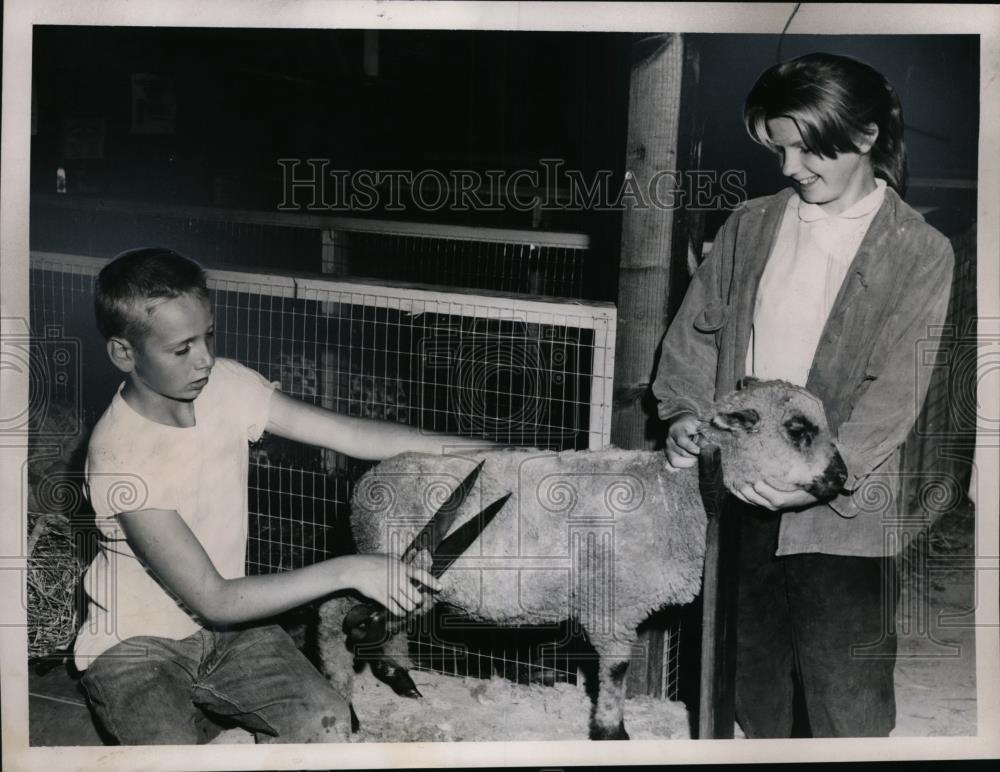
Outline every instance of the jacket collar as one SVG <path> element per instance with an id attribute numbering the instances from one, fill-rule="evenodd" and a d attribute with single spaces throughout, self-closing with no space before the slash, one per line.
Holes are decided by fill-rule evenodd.
<path id="1" fill-rule="evenodd" d="M 885 237 L 900 228 L 908 220 L 914 219 L 922 222 L 923 217 L 901 199 L 895 191 L 887 187 L 883 202 L 872 221 L 859 247 L 850 269 L 851 273 L 855 274 L 863 287 L 868 288 L 867 277 L 877 259 L 882 255 L 882 250 L 878 248 Z"/>
<path id="2" fill-rule="evenodd" d="M 734 341 L 726 371 L 738 377 L 743 374 L 759 283 L 772 249 L 790 198 L 798 194 L 790 187 L 775 194 L 747 201 L 737 227 L 735 261 L 745 266 L 739 272 L 744 280 L 737 286 L 730 285 L 734 297 L 727 301 L 737 322 Z M 866 293 L 869 285 L 869 275 L 881 259 L 889 258 L 880 247 L 882 240 L 912 219 L 922 220 L 922 216 L 910 207 L 891 189 L 887 188 L 882 202 L 869 227 L 840 289 L 820 342 L 827 338 L 832 321 L 835 326 L 840 324 L 842 316 L 854 301 Z M 735 279 L 736 265 L 731 267 Z"/>
<path id="3" fill-rule="evenodd" d="M 843 211 L 838 214 L 829 214 L 819 205 L 806 202 L 799 198 L 789 199 L 789 205 L 795 207 L 799 218 L 802 222 L 830 221 L 859 219 L 872 213 L 881 205 L 887 185 L 884 180 L 876 177 L 875 182 L 876 187 Z"/>
<path id="4" fill-rule="evenodd" d="M 922 215 L 904 202 L 892 188 L 886 186 L 882 202 L 865 235 L 852 263 L 851 272 L 857 275 L 863 286 L 872 261 L 876 257 L 874 249 L 882 234 L 895 230 L 909 220 L 924 221 Z M 754 270 L 751 275 L 758 281 L 771 251 L 781 223 L 785 208 L 796 194 L 794 188 L 788 187 L 771 196 L 766 196 L 746 203 L 747 213 L 753 218 L 760 237 L 757 241 L 757 248 L 754 254 Z"/>

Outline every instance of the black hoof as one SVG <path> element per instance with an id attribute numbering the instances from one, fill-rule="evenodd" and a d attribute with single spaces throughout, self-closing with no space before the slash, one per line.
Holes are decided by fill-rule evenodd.
<path id="1" fill-rule="evenodd" d="M 394 664 L 389 664 L 381 660 L 373 660 L 371 664 L 372 672 L 378 679 L 392 688 L 397 695 L 414 699 L 423 697 L 410 677 L 406 669 Z"/>
<path id="2" fill-rule="evenodd" d="M 630 737 L 624 727 L 624 723 L 620 722 L 617 728 L 613 729 L 608 727 L 603 727 L 595 724 L 591 724 L 590 735 L 590 740 L 629 740 Z"/>
<path id="3" fill-rule="evenodd" d="M 350 715 L 351 729 L 351 733 L 353 734 L 357 733 L 360 729 L 360 723 L 352 704 L 349 704 Z"/>
<path id="4" fill-rule="evenodd" d="M 419 699 L 423 697 L 422 693 L 417 688 L 413 682 L 407 676 L 406 680 L 409 684 L 397 684 L 391 683 L 389 684 L 393 689 L 397 695 L 412 699 Z"/>

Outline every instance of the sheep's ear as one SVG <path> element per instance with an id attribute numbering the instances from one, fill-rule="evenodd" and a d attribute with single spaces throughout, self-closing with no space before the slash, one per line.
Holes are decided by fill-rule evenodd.
<path id="1" fill-rule="evenodd" d="M 737 411 L 721 413 L 716 414 L 712 420 L 712 424 L 717 427 L 729 431 L 742 431 L 749 432 L 756 431 L 760 418 L 759 413 L 753 409 L 745 409 Z"/>

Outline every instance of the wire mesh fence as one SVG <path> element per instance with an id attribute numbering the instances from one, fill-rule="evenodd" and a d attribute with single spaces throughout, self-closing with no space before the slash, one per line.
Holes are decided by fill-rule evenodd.
<path id="1" fill-rule="evenodd" d="M 209 272 L 215 316 L 217 355 L 232 358 L 260 372 L 291 396 L 343 413 L 404 423 L 429 430 L 553 450 L 600 448 L 609 442 L 615 317 L 613 306 L 575 304 L 241 272 L 214 270 Z M 288 570 L 352 550 L 348 516 L 353 483 L 370 465 L 327 450 L 305 446 L 267 434 L 251 448 L 247 569 L 250 574 Z M 31 264 L 31 326 L 46 345 L 35 348 L 38 384 L 50 399 L 77 406 L 82 422 L 95 422 L 121 377 L 110 365 L 92 321 L 93 281 L 104 260 L 83 256 L 33 252 Z M 469 677 L 503 676 L 524 683 L 575 682 L 588 659 L 587 647 L 561 630 L 481 627 L 467 624 L 416 631 L 410 649 L 416 666 Z M 670 662 L 657 667 L 676 668 L 676 656 Z"/>
<path id="2" fill-rule="evenodd" d="M 271 212 L 72 198 L 39 194 L 33 196 L 29 238 L 34 251 L 109 256 L 138 245 L 163 246 L 194 257 L 207 267 L 222 268 L 240 266 L 346 277 L 362 277 L 461 288 L 580 299 L 587 296 L 587 270 L 594 256 L 586 234 L 396 221 L 306 213 Z"/>
<path id="3" fill-rule="evenodd" d="M 554 450 L 602 447 L 609 438 L 614 320 L 613 307 L 547 303 L 508 297 L 489 297 L 225 271 L 209 272 L 215 310 L 217 355 L 238 360 L 279 384 L 287 394 L 347 414 L 402 422 L 428 430 Z M 247 565 L 254 571 L 282 570 L 307 564 L 345 548 L 330 537 L 335 523 L 343 523 L 353 481 L 367 466 L 339 454 L 266 436 L 251 452 L 251 515 L 255 523 Z M 53 339 L 72 341 L 84 379 L 64 378 L 45 387 L 59 390 L 60 398 L 75 403 L 93 422 L 103 409 L 118 377 L 109 364 L 92 322 L 92 282 L 103 261 L 88 257 L 35 253 L 31 273 L 32 328 L 53 330 Z M 44 373 L 54 369 L 54 354 L 38 352 Z"/>
<path id="4" fill-rule="evenodd" d="M 585 679 L 596 678 L 597 659 L 594 651 L 585 638 L 573 632 L 569 624 L 499 628 L 487 623 L 471 621 L 459 615 L 450 617 L 432 613 L 420 628 L 410 630 L 409 656 L 416 668 L 461 677 L 484 679 L 500 677 L 525 685 L 533 684 L 552 685 L 556 683 L 581 684 Z M 639 670 L 639 678 L 628 680 L 629 694 L 646 694 L 676 701 L 679 695 L 681 651 L 681 614 L 670 614 L 661 619 L 662 637 L 657 637 L 656 643 L 663 650 L 653 653 L 648 645 L 636 644 L 628 670 Z"/>
<path id="5" fill-rule="evenodd" d="M 421 230 L 401 231 L 392 223 L 371 222 L 331 229 L 324 233 L 323 268 L 327 273 L 456 286 L 477 289 L 566 297 L 585 297 L 584 279 L 589 255 L 589 240 L 576 234 L 553 234 L 497 231 L 493 239 L 482 238 L 487 232 L 468 234 L 452 229 L 425 227 Z"/>
<path id="6" fill-rule="evenodd" d="M 322 230 L 309 221 L 297 221 L 293 215 L 279 218 L 258 213 L 199 207 L 188 207 L 107 200 L 94 201 L 86 199 L 36 195 L 32 197 L 29 238 L 33 250 L 107 257 L 140 245 L 167 247 L 195 258 L 204 265 L 216 267 L 239 265 L 271 266 L 291 270 L 319 272 Z"/>

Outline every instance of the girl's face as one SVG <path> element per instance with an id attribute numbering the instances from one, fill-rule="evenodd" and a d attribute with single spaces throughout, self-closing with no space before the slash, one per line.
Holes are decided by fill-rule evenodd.
<path id="1" fill-rule="evenodd" d="M 826 158 L 809 151 L 806 146 L 796 123 L 791 118 L 777 117 L 766 121 L 767 131 L 772 144 L 781 159 L 782 173 L 793 181 L 802 200 L 819 206 L 830 215 L 840 214 L 876 188 L 870 155 L 871 146 L 877 136 L 877 132 L 856 143 L 862 152 L 842 152 L 834 158 Z"/>

